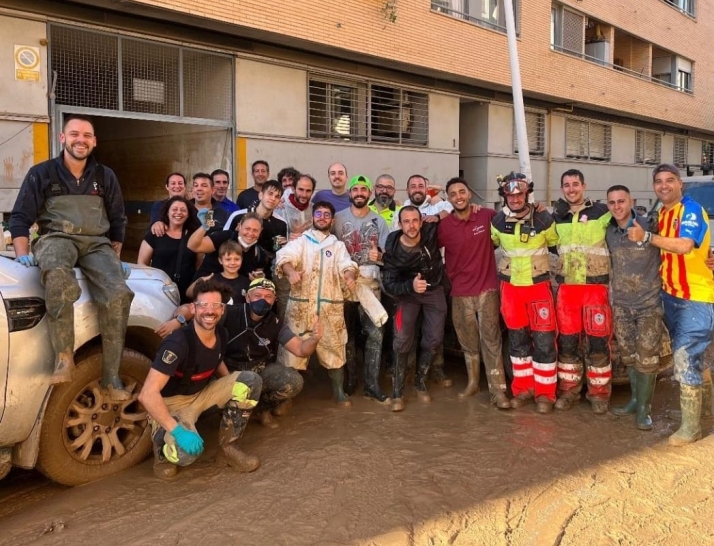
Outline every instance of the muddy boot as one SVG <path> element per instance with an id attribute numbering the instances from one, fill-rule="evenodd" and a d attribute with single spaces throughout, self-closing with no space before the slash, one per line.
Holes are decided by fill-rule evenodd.
<path id="1" fill-rule="evenodd" d="M 434 354 L 426 351 L 422 351 L 418 358 L 415 380 L 415 387 L 417 395 L 417 399 L 421 402 L 426 403 L 431 402 L 431 398 L 427 391 L 426 382 L 427 376 L 428 378 L 429 369 L 434 359 Z"/>
<path id="2" fill-rule="evenodd" d="M 520 408 L 530 403 L 533 399 L 533 394 L 528 392 L 524 392 L 514 397 L 510 400 L 510 407 L 514 409 Z"/>
<path id="3" fill-rule="evenodd" d="M 116 300 L 106 307 L 99 306 L 99 324 L 102 335 L 102 351 L 103 355 L 101 387 L 107 390 L 110 399 L 116 401 L 127 401 L 132 398 L 132 394 L 128 392 L 119 376 L 129 310 L 131 303 L 131 297 L 126 304 L 120 300 Z"/>
<path id="4" fill-rule="evenodd" d="M 702 405 L 702 387 L 680 384 L 680 403 L 682 415 L 682 422 L 680 427 L 668 440 L 669 445 L 676 446 L 681 446 L 689 444 L 699 440 L 702 436 L 702 432 L 700 424 L 700 420 Z"/>
<path id="5" fill-rule="evenodd" d="M 464 353 L 465 363 L 468 378 L 468 382 L 465 390 L 457 395 L 462 399 L 473 395 L 479 393 L 480 369 L 480 360 L 479 355 L 475 355 L 468 353 Z"/>
<path id="6" fill-rule="evenodd" d="M 708 368 L 703 371 L 702 396 L 702 404 L 701 419 L 704 420 L 711 421 L 713 417 L 712 410 L 713 387 L 712 383 L 711 370 Z M 669 419 L 681 421 L 681 410 L 667 410 L 666 414 Z"/>
<path id="7" fill-rule="evenodd" d="M 275 429 L 279 428 L 279 425 L 273 418 L 270 410 L 266 410 L 259 413 L 255 413 L 256 419 L 260 422 L 262 426 L 267 427 L 265 428 Z"/>
<path id="8" fill-rule="evenodd" d="M 406 376 L 406 370 L 409 357 L 409 353 L 395 353 L 393 360 L 393 392 L 391 405 L 390 407 L 391 411 L 401 411 L 404 409 L 403 394 Z"/>
<path id="9" fill-rule="evenodd" d="M 433 358 L 431 366 L 431 378 L 439 385 L 444 388 L 449 388 L 453 386 L 453 380 L 447 377 L 444 371 L 444 366 L 443 345 L 437 351 Z"/>
<path id="10" fill-rule="evenodd" d="M 50 380 L 50 384 L 57 384 L 71 382 L 73 373 L 76 368 L 73 357 L 73 352 L 70 350 L 58 354 L 55 365 L 55 371 Z"/>
<path id="11" fill-rule="evenodd" d="M 344 393 L 349 396 L 353 395 L 355 393 L 357 386 L 357 355 L 355 350 L 352 356 L 348 352 L 345 364 L 343 367 L 345 380 L 344 381 Z"/>
<path id="12" fill-rule="evenodd" d="M 611 413 L 617 416 L 622 416 L 634 414 L 637 412 L 637 387 L 638 373 L 633 366 L 627 366 L 627 372 L 629 377 L 631 390 L 631 398 L 627 404 L 620 406 L 611 407 Z"/>
<path id="13" fill-rule="evenodd" d="M 591 402 L 591 407 L 594 414 L 600 415 L 604 414 L 608 412 L 609 404 L 609 400 L 593 399 Z"/>
<path id="14" fill-rule="evenodd" d="M 553 411 L 554 402 L 548 398 L 544 396 L 539 396 L 536 400 L 536 411 L 541 414 L 545 414 Z"/>
<path id="15" fill-rule="evenodd" d="M 250 418 L 252 411 L 248 410 L 240 409 L 234 401 L 230 401 L 224 408 L 218 437 L 219 443 L 219 448 L 217 456 L 217 462 L 227 465 L 239 472 L 251 472 L 257 469 L 260 465 L 259 459 L 255 456 L 246 454 L 237 447 L 237 441 L 242 435 Z"/>
<path id="16" fill-rule="evenodd" d="M 351 402 L 343 389 L 345 372 L 344 373 L 344 368 L 338 368 L 336 369 L 328 369 L 328 374 L 330 378 L 334 396 L 339 406 L 346 407 L 351 406 Z"/>
<path id="17" fill-rule="evenodd" d="M 510 401 L 507 396 L 504 392 L 497 392 L 491 396 L 491 403 L 499 409 L 511 409 L 511 405 Z"/>
<path id="18" fill-rule="evenodd" d="M 566 392 L 559 396 L 554 406 L 556 409 L 563 410 L 568 410 L 578 403 L 580 399 L 580 394 L 573 392 Z"/>
<path id="19" fill-rule="evenodd" d="M 272 409 L 272 415 L 277 417 L 281 417 L 289 414 L 292 407 L 293 403 L 292 399 L 287 399 L 282 402 L 276 407 Z"/>
<path id="20" fill-rule="evenodd" d="M 651 404 L 656 381 L 656 373 L 642 373 L 636 372 L 637 376 L 636 383 L 637 392 L 636 397 L 636 422 L 638 430 L 650 430 L 654 427 L 651 417 Z"/>
<path id="21" fill-rule="evenodd" d="M 365 357 L 364 375 L 365 379 L 364 396 L 372 399 L 380 403 L 388 403 L 389 399 L 383 392 L 379 384 L 379 376 L 381 360 L 381 354 L 378 359 L 375 355 L 371 355 L 368 351 Z"/>
<path id="22" fill-rule="evenodd" d="M 156 477 L 163 480 L 170 480 L 176 478 L 178 471 L 178 466 L 172 463 L 167 460 L 163 450 L 165 444 L 164 439 L 166 432 L 162 427 L 158 427 L 152 434 L 153 451 L 154 457 L 153 471 Z"/>

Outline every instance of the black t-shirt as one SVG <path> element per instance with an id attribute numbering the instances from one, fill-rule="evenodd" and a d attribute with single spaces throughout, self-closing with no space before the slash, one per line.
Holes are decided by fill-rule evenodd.
<path id="1" fill-rule="evenodd" d="M 251 187 L 240 192 L 236 201 L 237 206 L 241 209 L 254 207 L 258 205 L 259 201 L 259 192 L 255 188 Z"/>
<path id="2" fill-rule="evenodd" d="M 221 273 L 222 267 L 218 260 L 218 250 L 223 243 L 231 240 L 238 241 L 238 233 L 232 230 L 211 232 L 207 235 L 214 245 L 216 251 L 206 254 L 202 263 L 199 269 L 194 276 L 194 281 L 201 277 L 214 273 Z M 249 273 L 258 269 L 263 269 L 266 275 L 270 277 L 270 257 L 266 251 L 257 244 L 242 252 L 242 263 L 239 273 L 247 277 Z"/>
<path id="3" fill-rule="evenodd" d="M 196 335 L 193 324 L 189 324 L 171 333 L 161 344 L 151 368 L 171 377 L 161 392 L 162 397 L 169 397 L 179 395 L 191 395 L 200 392 L 209 382 L 219 365 L 223 360 L 226 350 L 227 333 L 223 327 L 216 328 L 217 339 L 215 347 L 210 348 L 205 346 Z M 188 335 L 193 337 L 195 350 L 193 363 L 190 362 Z M 184 376 L 189 372 L 191 378 L 189 384 L 184 384 Z"/>
<path id="4" fill-rule="evenodd" d="M 237 278 L 231 279 L 227 278 L 220 274 L 214 275 L 214 278 L 231 289 L 232 293 L 232 297 L 230 301 L 227 301 L 223 303 L 239 306 L 245 303 L 245 294 L 247 293 L 251 280 L 246 276 L 240 273 Z"/>
<path id="5" fill-rule="evenodd" d="M 253 364 L 269 363 L 275 361 L 279 344 L 283 345 L 291 340 L 296 335 L 271 311 L 258 322 L 253 321 L 250 315 L 248 303 L 238 306 L 227 306 L 223 324 L 228 332 L 228 340 L 225 358 L 226 364 L 230 371 L 241 370 L 250 370 Z"/>
<path id="6" fill-rule="evenodd" d="M 191 283 L 195 273 L 196 254 L 187 248 L 188 234 L 181 239 L 175 239 L 167 235 L 158 237 L 149 232 L 143 239 L 153 248 L 153 253 L 151 263 L 152 267 L 160 269 L 166 273 L 178 286 L 181 296 L 182 304 L 188 301 L 185 296 L 185 292 Z M 181 263 L 178 269 L 178 277 L 176 279 L 178 255 L 181 254 Z M 182 248 L 181 252 L 178 251 Z"/>

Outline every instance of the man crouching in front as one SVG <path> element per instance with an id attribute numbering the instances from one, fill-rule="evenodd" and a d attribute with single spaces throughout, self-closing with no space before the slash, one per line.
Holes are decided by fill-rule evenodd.
<path id="1" fill-rule="evenodd" d="M 219 324 L 229 289 L 219 282 L 211 279 L 197 281 L 194 292 L 194 320 L 173 333 L 162 342 L 139 396 L 140 401 L 149 413 L 154 451 L 154 473 L 158 478 L 171 479 L 177 475 L 178 467 L 192 464 L 202 453 L 204 444 L 194 425 L 202 412 L 213 406 L 223 409 L 219 433 L 219 451 L 217 459 L 240 472 L 256 471 L 260 463 L 257 457 L 245 454 L 235 445 L 245 429 L 252 411 L 259 399 L 262 383 L 260 376 L 252 371 L 229 372 L 223 360 L 228 339 L 226 330 Z M 218 380 L 210 381 L 215 374 Z"/>

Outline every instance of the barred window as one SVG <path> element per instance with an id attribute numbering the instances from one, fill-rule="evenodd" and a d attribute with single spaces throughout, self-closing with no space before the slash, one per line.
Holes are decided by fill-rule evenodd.
<path id="1" fill-rule="evenodd" d="M 605 124 L 572 118 L 566 119 L 566 157 L 590 160 L 595 161 L 609 161 L 611 157 L 611 126 Z"/>
<path id="2" fill-rule="evenodd" d="M 438 12 L 445 13 L 453 17 L 465 20 L 483 27 L 502 32 L 506 32 L 505 10 L 504 3 L 500 0 L 431 0 L 431 9 Z M 516 26 L 518 27 L 520 5 L 520 0 L 513 0 L 514 17 L 516 22 Z"/>
<path id="3" fill-rule="evenodd" d="M 714 164 L 714 142 L 710 141 L 703 141 L 702 144 L 702 164 L 705 164 L 709 165 Z"/>
<path id="4" fill-rule="evenodd" d="M 528 139 L 529 151 L 529 155 L 542 156 L 545 150 L 545 115 L 541 112 L 525 111 L 526 130 Z M 518 152 L 518 145 L 516 129 L 516 123 L 514 118 L 513 139 L 513 150 L 516 155 Z"/>
<path id="5" fill-rule="evenodd" d="M 675 137 L 674 140 L 673 161 L 676 166 L 681 168 L 687 164 L 688 160 L 688 139 L 685 137 Z"/>
<path id="6" fill-rule="evenodd" d="M 653 132 L 641 130 L 636 130 L 635 157 L 635 162 L 641 164 L 659 164 L 661 161 L 661 135 Z"/>
<path id="7" fill-rule="evenodd" d="M 428 142 L 428 94 L 381 84 L 330 80 L 312 76 L 309 80 L 309 134 L 311 138 L 426 146 Z"/>

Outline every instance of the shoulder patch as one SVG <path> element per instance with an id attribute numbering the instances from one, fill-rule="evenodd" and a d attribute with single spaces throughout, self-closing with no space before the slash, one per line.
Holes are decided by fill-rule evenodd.
<path id="1" fill-rule="evenodd" d="M 169 350 L 165 350 L 162 356 L 162 360 L 165 364 L 170 365 L 172 365 L 177 360 L 178 356 L 173 352 Z"/>

